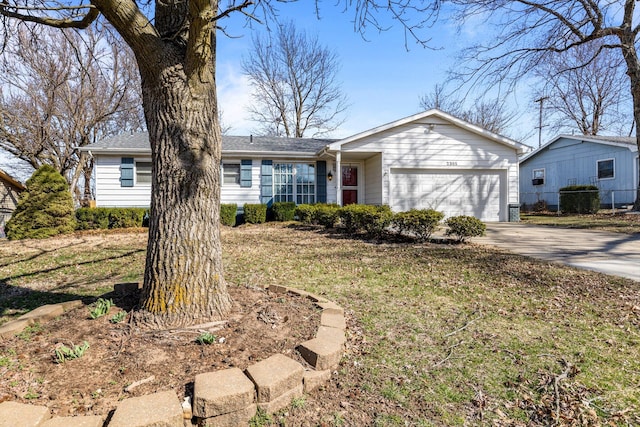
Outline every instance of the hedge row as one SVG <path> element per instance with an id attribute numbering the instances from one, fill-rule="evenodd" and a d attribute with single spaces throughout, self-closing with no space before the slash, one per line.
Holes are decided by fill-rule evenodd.
<path id="1" fill-rule="evenodd" d="M 443 213 L 431 209 L 423 210 L 413 209 L 409 211 L 394 214 L 388 206 L 359 205 L 355 204 L 342 207 L 335 205 L 318 204 L 316 205 L 299 205 L 296 209 L 296 215 L 299 221 L 308 224 L 321 225 L 328 228 L 339 227 L 352 234 L 363 232 L 376 237 L 391 231 L 401 235 L 412 236 L 418 240 L 423 241 L 428 240 L 437 228 L 444 217 Z M 455 236 L 458 241 L 464 241 L 468 238 L 484 235 L 486 227 L 483 222 L 474 217 L 466 216 L 450 217 L 444 222 L 449 228 L 445 234 Z"/>
<path id="2" fill-rule="evenodd" d="M 101 229 L 145 227 L 148 226 L 148 209 L 142 208 L 80 208 L 76 210 L 76 220 L 77 224 L 76 229 L 80 230 Z"/>
<path id="3" fill-rule="evenodd" d="M 560 210 L 564 213 L 591 214 L 597 213 L 600 207 L 599 190 L 597 186 L 589 185 L 575 185 L 564 187 L 559 189 L 560 197 Z"/>
<path id="4" fill-rule="evenodd" d="M 301 223 L 319 225 L 329 228 L 339 228 L 351 234 L 364 233 L 378 238 L 388 232 L 411 236 L 421 241 L 428 240 L 437 228 L 444 217 L 443 213 L 431 209 L 423 210 L 413 209 L 407 212 L 393 213 L 387 205 L 379 206 L 354 204 L 341 207 L 335 204 L 304 204 L 296 206 L 294 202 L 280 202 L 273 204 L 269 210 L 265 204 L 247 204 L 243 205 L 245 222 L 251 224 L 260 224 L 266 222 L 268 218 L 278 221 L 289 221 L 297 218 Z M 148 210 L 141 208 L 81 208 L 76 210 L 77 230 L 141 227 L 148 226 Z M 448 227 L 446 234 L 455 236 L 458 241 L 463 241 L 470 237 L 483 236 L 486 226 L 480 220 L 469 216 L 450 217 L 444 222 Z M 222 225 L 235 226 L 237 215 L 237 204 L 221 204 L 220 217 Z"/>

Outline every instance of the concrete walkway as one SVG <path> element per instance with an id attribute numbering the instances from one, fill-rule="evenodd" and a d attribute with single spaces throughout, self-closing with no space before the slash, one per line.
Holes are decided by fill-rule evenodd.
<path id="1" fill-rule="evenodd" d="M 546 260 L 560 262 L 574 267 L 597 271 L 602 273 L 624 277 L 640 282 L 640 234 L 631 235 L 591 230 L 571 229 L 515 223 L 487 223 L 486 236 L 481 238 L 473 238 L 472 242 L 497 246 L 518 254 Z"/>

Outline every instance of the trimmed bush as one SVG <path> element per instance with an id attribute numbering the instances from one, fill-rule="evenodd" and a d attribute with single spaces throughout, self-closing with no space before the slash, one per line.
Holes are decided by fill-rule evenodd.
<path id="1" fill-rule="evenodd" d="M 244 204 L 244 222 L 252 224 L 260 224 L 266 222 L 267 214 L 267 204 Z"/>
<path id="2" fill-rule="evenodd" d="M 334 228 L 339 219 L 340 206 L 336 204 L 319 204 L 315 205 L 315 209 L 314 222 L 327 228 Z"/>
<path id="3" fill-rule="evenodd" d="M 128 228 L 148 227 L 148 219 L 149 217 L 148 210 L 144 208 L 80 208 L 76 210 L 77 230 L 101 229 Z"/>
<path id="4" fill-rule="evenodd" d="M 574 185 L 560 188 L 560 210 L 564 213 L 591 214 L 597 213 L 600 207 L 600 200 L 598 187 L 591 185 Z"/>
<path id="5" fill-rule="evenodd" d="M 368 234 L 375 236 L 381 236 L 392 221 L 393 215 L 389 207 L 385 205 L 381 206 L 352 204 L 341 208 L 338 213 L 341 223 L 347 232 L 352 234 L 360 231 L 364 231 Z"/>
<path id="6" fill-rule="evenodd" d="M 313 224 L 315 220 L 315 216 L 317 208 L 317 205 L 301 204 L 296 207 L 295 212 L 295 217 L 301 222 L 305 224 Z"/>
<path id="7" fill-rule="evenodd" d="M 237 208 L 237 204 L 220 204 L 220 216 L 221 224 L 223 225 L 232 227 L 236 225 Z"/>
<path id="8" fill-rule="evenodd" d="M 49 165 L 43 165 L 26 181 L 26 189 L 21 195 L 16 209 L 5 227 L 6 236 L 10 239 L 21 239 L 32 238 L 39 239 L 67 233 L 72 233 L 75 229 L 76 224 L 73 201 L 67 181 L 56 169 Z"/>
<path id="9" fill-rule="evenodd" d="M 487 226 L 481 221 L 475 217 L 462 215 L 448 218 L 445 223 L 449 228 L 446 232 L 446 236 L 455 235 L 458 242 L 464 242 L 469 238 L 483 236 Z"/>
<path id="10" fill-rule="evenodd" d="M 295 202 L 274 202 L 271 208 L 273 215 L 274 221 L 282 221 L 280 222 L 289 221 L 293 221 L 295 217 L 296 207 Z"/>
<path id="11" fill-rule="evenodd" d="M 77 230 L 106 229 L 109 227 L 109 216 L 110 208 L 80 208 L 76 210 Z"/>
<path id="12" fill-rule="evenodd" d="M 444 217 L 444 213 L 433 210 L 434 209 L 422 210 L 412 209 L 412 210 L 395 214 L 393 218 L 393 224 L 397 229 L 399 234 L 406 234 L 415 237 L 417 240 L 424 241 L 430 238 L 432 234 L 437 228 L 439 223 Z"/>
<path id="13" fill-rule="evenodd" d="M 143 208 L 111 208 L 109 214 L 109 229 L 120 228 L 129 228 L 142 227 L 147 209 Z"/>

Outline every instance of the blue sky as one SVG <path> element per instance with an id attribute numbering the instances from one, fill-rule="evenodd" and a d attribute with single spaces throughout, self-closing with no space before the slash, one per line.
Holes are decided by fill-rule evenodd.
<path id="1" fill-rule="evenodd" d="M 280 21 L 293 20 L 298 29 L 304 29 L 309 35 L 317 35 L 320 43 L 336 53 L 342 66 L 337 79 L 341 84 L 349 105 L 345 113 L 346 121 L 331 137 L 345 137 L 419 112 L 419 97 L 431 92 L 436 84 L 447 82 L 447 72 L 455 63 L 455 56 L 459 49 L 480 35 L 478 26 L 471 26 L 472 30 L 457 35 L 455 26 L 443 19 L 433 28 L 423 30 L 424 38 L 433 38 L 429 44 L 435 49 L 427 49 L 408 38 L 406 46 L 403 28 L 397 23 L 387 31 L 379 32 L 372 28 L 366 32 L 365 38 L 354 29 L 354 10 L 343 11 L 344 6 L 335 6 L 333 1 L 320 3 L 320 21 L 315 16 L 314 2 L 306 0 L 296 3 L 280 5 Z M 267 31 L 264 26 L 254 25 L 253 29 L 242 28 L 237 21 L 230 21 L 228 28 L 231 34 L 241 38 L 218 37 L 217 76 L 219 101 L 224 115 L 224 124 L 231 127 L 230 134 L 250 134 L 258 125 L 247 120 L 246 106 L 249 102 L 250 87 L 241 70 L 241 59 L 250 52 L 253 34 Z M 535 127 L 538 123 L 530 115 L 522 117 L 520 128 Z M 509 100 L 514 109 L 535 111 L 537 106 L 517 105 L 514 98 Z M 527 103 L 529 97 L 523 95 L 518 98 Z M 537 143 L 537 134 L 529 143 Z"/>
<path id="2" fill-rule="evenodd" d="M 297 28 L 303 29 L 309 34 L 318 36 L 320 43 L 335 52 L 341 65 L 337 78 L 348 101 L 344 124 L 329 136 L 337 138 L 349 136 L 419 112 L 419 97 L 432 91 L 435 85 L 446 82 L 448 69 L 454 65 L 456 52 L 478 37 L 486 37 L 488 29 L 480 23 L 467 25 L 462 33 L 458 34 L 454 25 L 442 15 L 434 28 L 425 28 L 421 34 L 432 39 L 429 44 L 433 49 L 426 49 L 410 38 L 406 39 L 402 26 L 393 22 L 384 14 L 379 15 L 389 23 L 389 30 L 381 32 L 369 27 L 364 37 L 354 29 L 354 8 L 346 10 L 339 0 L 320 1 L 320 19 L 316 18 L 314 1 L 303 0 L 296 2 L 279 4 L 279 19 L 283 22 L 293 20 Z M 224 124 L 231 127 L 229 134 L 249 135 L 257 128 L 257 124 L 249 121 L 246 107 L 250 100 L 250 87 L 247 79 L 241 72 L 241 59 L 250 52 L 253 34 L 267 31 L 266 26 L 254 23 L 250 29 L 245 26 L 246 21 L 237 14 L 223 22 L 230 37 L 218 34 L 217 77 L 219 102 L 223 111 Z M 518 136 L 530 134 L 524 143 L 537 147 L 537 108 L 526 93 L 519 93 L 508 100 L 512 108 L 523 113 L 515 127 Z M 0 166 L 11 172 L 14 168 L 0 155 Z M 22 174 L 18 168 L 15 173 L 22 178 Z"/>

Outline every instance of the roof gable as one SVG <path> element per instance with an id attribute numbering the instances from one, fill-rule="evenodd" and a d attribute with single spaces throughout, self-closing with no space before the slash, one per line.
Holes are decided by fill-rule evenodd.
<path id="1" fill-rule="evenodd" d="M 343 145 L 347 144 L 403 126 L 413 123 L 419 123 L 428 118 L 438 119 L 446 122 L 475 134 L 482 136 L 491 141 L 515 149 L 519 154 L 528 151 L 529 147 L 516 141 L 494 133 L 453 116 L 437 109 L 431 109 L 426 111 L 394 121 L 354 135 L 334 142 L 330 145 L 329 149 L 333 151 L 339 151 Z M 428 127 L 434 127 L 438 125 L 438 121 L 433 123 L 420 123 Z"/>
<path id="2" fill-rule="evenodd" d="M 520 163 L 524 163 L 534 158 L 541 153 L 549 149 L 554 145 L 563 140 L 569 140 L 577 142 L 585 142 L 610 146 L 615 147 L 628 149 L 632 152 L 637 151 L 638 149 L 635 137 L 607 136 L 600 136 L 574 135 L 560 134 L 537 149 L 527 154 L 521 158 Z"/>

